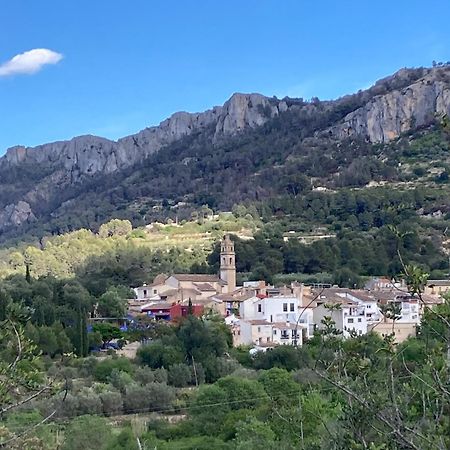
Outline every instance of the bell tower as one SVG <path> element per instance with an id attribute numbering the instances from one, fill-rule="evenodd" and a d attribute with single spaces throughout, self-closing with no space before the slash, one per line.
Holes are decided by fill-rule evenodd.
<path id="1" fill-rule="evenodd" d="M 234 244 L 229 235 L 225 235 L 221 242 L 220 265 L 220 279 L 228 284 L 227 285 L 226 292 L 229 293 L 233 292 L 236 288 L 236 276 L 235 255 Z"/>

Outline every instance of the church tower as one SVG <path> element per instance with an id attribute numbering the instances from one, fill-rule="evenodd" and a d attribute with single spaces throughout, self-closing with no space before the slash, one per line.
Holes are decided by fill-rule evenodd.
<path id="1" fill-rule="evenodd" d="M 229 293 L 233 292 L 236 288 L 236 274 L 235 257 L 234 244 L 229 235 L 225 235 L 221 242 L 220 265 L 220 279 L 227 282 L 227 287 L 226 292 Z"/>

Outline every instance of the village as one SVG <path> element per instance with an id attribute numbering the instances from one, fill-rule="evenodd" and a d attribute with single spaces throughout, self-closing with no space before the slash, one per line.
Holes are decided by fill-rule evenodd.
<path id="1" fill-rule="evenodd" d="M 363 289 L 352 289 L 331 285 L 305 285 L 297 282 L 277 287 L 268 285 L 264 280 L 247 281 L 241 286 L 236 286 L 236 256 L 233 242 L 228 234 L 221 240 L 220 271 L 219 275 L 203 274 L 160 274 L 150 283 L 134 288 L 136 298 L 128 301 L 128 312 L 131 319 L 141 316 L 146 316 L 154 320 L 175 321 L 190 314 L 200 317 L 209 314 L 220 315 L 233 333 L 233 346 L 250 346 L 255 351 L 264 351 L 279 345 L 291 345 L 300 346 L 314 335 L 315 331 L 325 328 L 327 319 L 333 321 L 336 329 L 343 338 L 359 336 L 374 332 L 382 337 L 393 334 L 396 342 L 400 343 L 411 337 L 415 336 L 425 310 L 442 303 L 441 295 L 450 289 L 450 280 L 430 280 L 419 297 L 410 293 L 404 282 L 396 282 L 386 278 L 375 278 L 367 282 Z"/>

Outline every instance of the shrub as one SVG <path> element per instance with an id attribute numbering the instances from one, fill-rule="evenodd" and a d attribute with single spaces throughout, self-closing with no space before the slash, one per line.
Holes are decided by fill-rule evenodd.
<path id="1" fill-rule="evenodd" d="M 103 414 L 107 415 L 121 414 L 123 407 L 122 395 L 118 392 L 111 391 L 105 392 L 100 394 L 100 401 L 101 399 Z"/>
<path id="2" fill-rule="evenodd" d="M 114 370 L 120 371 L 128 373 L 133 373 L 133 366 L 130 360 L 124 357 L 120 357 L 118 358 L 110 358 L 105 360 L 98 363 L 94 370 L 94 376 L 96 380 L 103 382 L 107 382 L 113 371 Z"/>
<path id="3" fill-rule="evenodd" d="M 185 364 L 181 363 L 172 365 L 169 369 L 168 374 L 169 383 L 174 386 L 179 387 L 184 387 L 190 384 L 192 380 L 192 376 L 190 367 Z"/>

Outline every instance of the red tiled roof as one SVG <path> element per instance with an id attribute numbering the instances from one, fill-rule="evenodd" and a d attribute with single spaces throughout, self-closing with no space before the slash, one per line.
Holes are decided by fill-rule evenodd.
<path id="1" fill-rule="evenodd" d="M 173 274 L 173 277 L 180 281 L 202 282 L 219 282 L 220 280 L 218 276 L 217 275 L 205 274 Z"/>
<path id="2" fill-rule="evenodd" d="M 201 291 L 214 291 L 215 293 L 216 289 L 209 283 L 206 283 L 206 282 L 204 283 L 195 283 L 195 286 Z"/>

